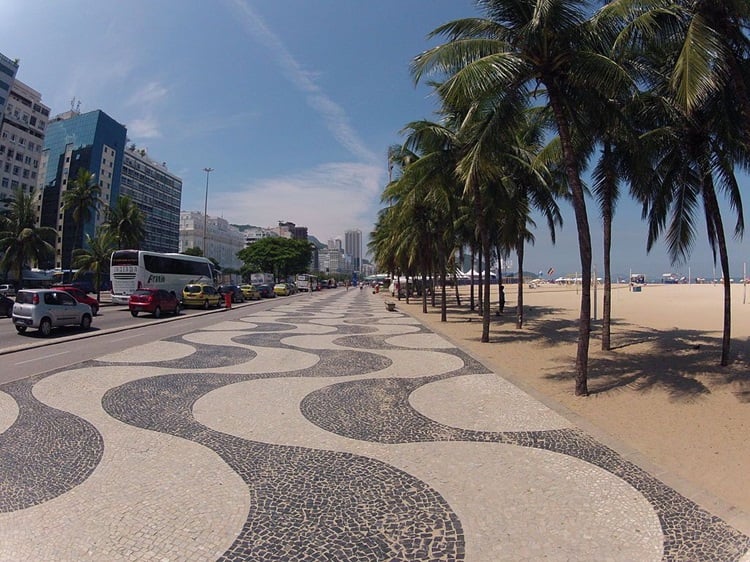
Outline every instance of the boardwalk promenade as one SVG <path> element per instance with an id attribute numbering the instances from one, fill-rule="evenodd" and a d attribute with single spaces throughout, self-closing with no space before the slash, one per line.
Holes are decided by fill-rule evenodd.
<path id="1" fill-rule="evenodd" d="M 233 320 L 220 313 L 207 329 L 98 358 L 61 371 L 0 386 L 0 560 L 124 560 L 381 561 L 693 560 L 750 562 L 750 539 L 520 390 L 406 313 L 386 311 L 382 299 L 364 291 L 342 289 L 280 300 L 264 312 L 248 307 Z"/>

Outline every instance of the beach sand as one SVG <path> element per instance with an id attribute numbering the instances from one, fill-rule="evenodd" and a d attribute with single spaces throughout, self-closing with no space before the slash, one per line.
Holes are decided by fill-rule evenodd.
<path id="1" fill-rule="evenodd" d="M 423 313 L 421 298 L 397 301 L 397 309 L 414 316 L 485 363 L 488 367 L 570 418 L 588 432 L 643 467 L 669 485 L 746 533 L 750 531 L 750 371 L 750 294 L 746 305 L 744 285 L 732 285 L 732 363 L 726 367 L 719 366 L 723 316 L 723 289 L 721 285 L 645 285 L 640 292 L 631 291 L 627 285 L 614 285 L 612 300 L 611 352 L 601 351 L 602 287 L 598 288 L 589 357 L 589 397 L 574 396 L 574 372 L 581 287 L 543 284 L 533 290 L 526 284 L 523 290 L 525 327 L 516 330 L 517 286 L 506 286 L 506 307 L 503 315 L 497 315 L 497 286 L 493 287 L 490 343 L 481 343 L 482 320 L 478 313 L 469 311 L 469 286 L 461 286 L 462 307 L 456 305 L 455 289 L 449 289 L 448 321 L 441 323 L 439 305 Z M 388 294 L 379 295 L 386 300 L 395 300 Z"/>

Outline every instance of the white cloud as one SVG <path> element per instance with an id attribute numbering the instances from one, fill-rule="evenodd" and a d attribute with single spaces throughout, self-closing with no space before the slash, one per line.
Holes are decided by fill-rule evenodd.
<path id="1" fill-rule="evenodd" d="M 209 215 L 218 215 L 235 224 L 253 224 L 259 226 L 275 226 L 277 221 L 290 221 L 300 226 L 306 226 L 309 233 L 324 242 L 329 238 L 341 236 L 345 230 L 357 227 L 368 233 L 372 225 L 371 208 L 373 201 L 379 196 L 382 171 L 377 167 L 365 164 L 332 163 L 319 166 L 309 171 L 293 175 L 260 180 L 235 191 L 225 191 L 216 197 L 209 197 Z"/>
<path id="2" fill-rule="evenodd" d="M 131 106 L 143 106 L 145 105 L 151 108 L 156 104 L 166 99 L 169 90 L 159 82 L 154 81 L 144 85 L 144 86 L 137 91 L 127 100 L 126 105 Z"/>
<path id="3" fill-rule="evenodd" d="M 307 95 L 307 103 L 321 116 L 330 132 L 341 145 L 356 157 L 371 164 L 376 163 L 380 158 L 367 148 L 351 125 L 344 109 L 331 99 L 313 79 L 314 74 L 303 69 L 276 34 L 266 26 L 265 22 L 259 16 L 248 4 L 245 0 L 234 0 L 234 4 L 241 17 L 241 21 L 250 35 L 272 52 L 287 78 L 302 92 Z"/>
<path id="4" fill-rule="evenodd" d="M 162 136 L 156 118 L 144 118 L 136 119 L 127 124 L 128 137 L 135 141 L 142 139 L 158 138 Z"/>

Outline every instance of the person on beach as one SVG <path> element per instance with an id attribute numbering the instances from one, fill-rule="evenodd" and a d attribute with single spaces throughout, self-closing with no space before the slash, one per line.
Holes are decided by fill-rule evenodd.
<path id="1" fill-rule="evenodd" d="M 506 300 L 505 298 L 504 285 L 501 284 L 499 288 L 499 308 L 500 314 L 503 314 Z"/>

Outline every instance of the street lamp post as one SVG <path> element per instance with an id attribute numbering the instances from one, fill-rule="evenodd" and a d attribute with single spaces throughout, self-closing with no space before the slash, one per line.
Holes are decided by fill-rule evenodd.
<path id="1" fill-rule="evenodd" d="M 206 186 L 205 191 L 204 214 L 203 237 L 203 255 L 207 257 L 207 205 L 208 200 L 209 180 L 209 174 L 215 169 L 208 167 L 203 169 L 206 173 Z"/>

